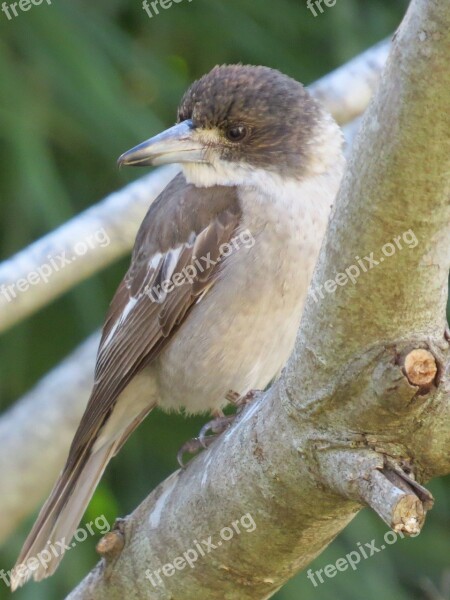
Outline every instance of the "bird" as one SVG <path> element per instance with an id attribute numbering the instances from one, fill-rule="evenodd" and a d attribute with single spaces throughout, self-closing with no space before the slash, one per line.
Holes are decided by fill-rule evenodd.
<path id="1" fill-rule="evenodd" d="M 180 169 L 150 207 L 137 233 L 129 269 L 115 293 L 107 313 L 98 350 L 92 393 L 71 444 L 67 461 L 20 552 L 10 583 L 13 590 L 32 578 L 39 581 L 55 572 L 108 463 L 140 423 L 157 406 L 167 411 L 183 409 L 187 414 L 206 413 L 220 416 L 230 390 L 242 397 L 254 390 L 262 390 L 278 377 L 293 350 L 306 295 L 344 167 L 342 132 L 331 116 L 301 83 L 277 70 L 265 66 L 218 65 L 190 86 L 180 101 L 175 125 L 124 153 L 117 163 L 124 166 L 157 166 L 175 162 Z M 65 541 L 65 548 L 45 566 L 27 562 L 59 539 Z"/>

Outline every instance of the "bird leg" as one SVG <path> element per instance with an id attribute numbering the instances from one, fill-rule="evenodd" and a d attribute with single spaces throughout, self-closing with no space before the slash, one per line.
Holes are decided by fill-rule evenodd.
<path id="1" fill-rule="evenodd" d="M 214 419 L 205 424 L 200 431 L 199 436 L 187 441 L 180 449 L 177 454 L 177 460 L 182 469 L 186 467 L 183 461 L 183 455 L 186 453 L 194 455 L 200 450 L 208 448 L 211 443 L 231 424 L 234 419 L 235 415 L 225 416 L 222 411 L 218 410 L 212 413 Z M 210 430 L 214 434 L 206 436 Z"/>
<path id="2" fill-rule="evenodd" d="M 229 390 L 225 397 L 227 400 L 237 408 L 236 416 L 241 413 L 244 407 L 254 401 L 261 392 L 261 390 L 251 390 L 244 395 L 240 395 L 232 390 Z"/>
<path id="3" fill-rule="evenodd" d="M 183 444 L 177 453 L 177 461 L 181 468 L 185 469 L 187 465 L 183 462 L 183 457 L 185 453 L 193 455 L 197 453 L 200 450 L 205 448 L 209 446 L 211 442 L 215 439 L 215 436 L 210 436 L 206 441 L 205 439 L 205 444 L 202 444 L 198 438 L 194 438 L 189 440 Z"/>
<path id="4" fill-rule="evenodd" d="M 247 404 L 250 403 L 258 396 L 259 390 L 252 390 L 243 396 L 231 390 L 224 397 L 237 408 L 236 413 L 231 415 L 226 416 L 220 409 L 212 412 L 214 418 L 203 426 L 197 438 L 190 439 L 181 447 L 177 454 L 177 460 L 182 469 L 186 467 L 183 461 L 183 456 L 185 453 L 192 454 L 196 454 L 199 450 L 208 448 L 214 440 L 222 434 L 225 430 L 229 428 L 239 414 L 240 414 Z M 207 435 L 210 431 L 212 435 Z"/>

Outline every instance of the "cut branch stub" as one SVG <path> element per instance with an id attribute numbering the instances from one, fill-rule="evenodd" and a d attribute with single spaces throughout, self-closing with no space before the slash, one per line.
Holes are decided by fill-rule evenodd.
<path id="1" fill-rule="evenodd" d="M 107 533 L 101 538 L 96 547 L 96 551 L 104 558 L 108 561 L 110 561 L 118 557 L 122 551 L 125 545 L 124 524 L 124 519 L 117 519 L 112 530 Z"/>
<path id="2" fill-rule="evenodd" d="M 355 500 L 372 508 L 390 528 L 397 532 L 401 532 L 407 535 L 415 535 L 419 534 L 424 523 L 427 510 L 432 508 L 434 500 L 429 491 L 415 481 L 396 464 L 382 455 L 367 449 L 353 450 L 342 449 L 332 449 L 321 455 L 322 473 L 327 479 L 328 484 L 341 494 L 350 499 Z"/>
<path id="3" fill-rule="evenodd" d="M 386 514 L 377 511 L 389 526 L 395 531 L 401 531 L 409 535 L 415 535 L 419 533 L 424 523 L 427 510 L 431 509 L 434 503 L 434 499 L 429 491 L 418 483 L 391 461 L 387 460 L 386 467 L 379 472 L 397 491 L 397 501 L 393 501 Z M 392 500 L 395 498 L 395 494 L 391 493 Z"/>
<path id="4" fill-rule="evenodd" d="M 429 387 L 433 382 L 437 373 L 437 368 L 436 359 L 430 351 L 418 348 L 411 351 L 404 359 L 404 371 L 406 376 L 411 384 L 421 387 Z"/>

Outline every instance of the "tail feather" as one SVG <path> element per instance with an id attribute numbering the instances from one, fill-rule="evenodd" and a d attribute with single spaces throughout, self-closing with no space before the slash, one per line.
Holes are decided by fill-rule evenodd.
<path id="1" fill-rule="evenodd" d="M 11 575 L 11 586 L 12 592 L 32 578 L 38 582 L 54 573 L 67 549 L 101 477 L 109 461 L 120 449 L 134 430 L 156 404 L 148 402 L 148 397 L 141 390 L 148 391 L 148 380 L 137 377 L 128 385 L 129 391 L 122 394 L 105 422 L 99 427 L 92 426 L 90 436 L 80 444 L 73 441 L 66 464 L 51 493 L 40 512 L 35 524 L 27 538 Z M 142 398 L 141 403 L 135 398 Z"/>
<path id="2" fill-rule="evenodd" d="M 88 455 L 80 458 L 76 465 L 66 465 L 51 494 L 41 510 L 35 524 L 26 541 L 11 575 L 11 586 L 12 592 L 33 577 L 37 582 L 53 574 L 61 560 L 65 551 L 65 545 L 69 545 L 72 538 L 100 479 L 109 461 L 115 453 L 118 440 L 112 440 L 110 444 L 105 444 Z"/>

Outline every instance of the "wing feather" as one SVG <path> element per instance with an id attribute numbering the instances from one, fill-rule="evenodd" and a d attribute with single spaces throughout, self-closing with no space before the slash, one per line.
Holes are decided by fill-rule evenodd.
<path id="1" fill-rule="evenodd" d="M 182 234 L 169 248 L 162 243 L 155 245 L 148 234 L 148 218 L 152 211 L 152 206 L 138 234 L 130 268 L 114 296 L 106 319 L 97 357 L 94 387 L 86 410 L 72 444 L 70 453 L 75 461 L 85 446 L 91 446 L 120 394 L 135 375 L 158 355 L 184 321 L 199 298 L 207 292 L 216 280 L 221 268 L 220 254 L 222 244 L 228 243 L 239 225 L 241 214 L 234 188 L 222 188 L 218 203 L 213 200 L 219 193 L 217 189 L 195 190 L 183 181 L 178 181 L 183 198 L 176 209 L 176 217 L 183 219 L 183 226 L 171 225 Z M 165 282 L 172 282 L 175 275 L 183 273 L 190 266 L 194 275 L 169 291 L 159 289 Z M 196 215 L 190 229 L 186 227 L 186 220 L 196 208 L 203 211 L 203 218 Z M 195 202 L 203 199 L 198 208 Z M 223 199 L 223 195 L 229 197 L 226 203 Z M 205 208 L 205 203 L 210 202 L 211 206 Z M 180 204 L 184 210 L 180 212 Z"/>

